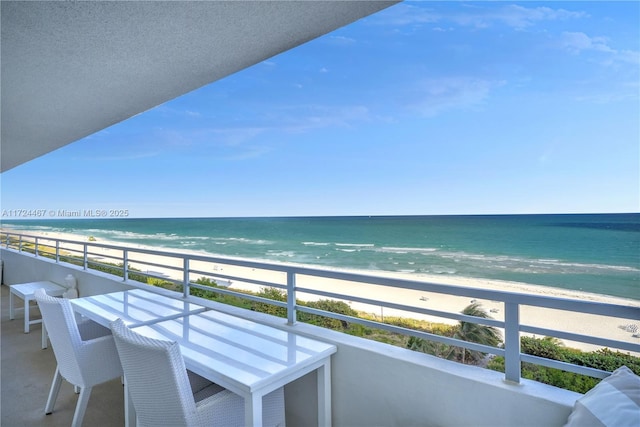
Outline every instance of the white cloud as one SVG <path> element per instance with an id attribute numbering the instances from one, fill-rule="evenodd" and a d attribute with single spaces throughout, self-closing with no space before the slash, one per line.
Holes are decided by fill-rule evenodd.
<path id="1" fill-rule="evenodd" d="M 574 12 L 561 9 L 554 9 L 547 7 L 528 8 L 520 5 L 508 5 L 503 7 L 494 9 L 487 9 L 483 8 L 473 13 L 468 13 L 457 17 L 457 22 L 462 23 L 462 18 L 467 25 L 472 25 L 478 27 L 488 27 L 495 23 L 500 23 L 516 29 L 521 29 L 535 25 L 537 22 L 558 20 L 577 19 L 589 16 L 583 12 Z"/>
<path id="2" fill-rule="evenodd" d="M 455 109 L 475 107 L 484 103 L 489 96 L 492 89 L 505 83 L 467 77 L 445 77 L 447 78 L 429 79 L 421 81 L 414 89 L 416 93 L 415 97 L 420 98 L 409 103 L 409 107 L 418 111 L 423 115 L 430 117 L 445 111 Z"/>
<path id="3" fill-rule="evenodd" d="M 610 65 L 621 62 L 635 64 L 640 64 L 640 52 L 629 50 L 618 50 L 611 47 L 607 38 L 601 37 L 592 37 L 582 32 L 563 32 L 560 37 L 558 43 L 560 48 L 572 54 L 578 55 L 584 52 L 596 52 L 606 55 L 598 59 L 603 65 Z"/>
<path id="4" fill-rule="evenodd" d="M 466 27 L 487 28 L 497 24 L 506 25 L 513 28 L 522 29 L 532 26 L 539 22 L 560 20 L 577 19 L 589 16 L 584 12 L 569 11 L 564 9 L 555 9 L 548 7 L 528 7 L 517 5 L 498 5 L 494 2 L 491 6 L 476 3 L 463 5 L 462 9 L 454 12 L 437 12 L 432 9 L 404 3 L 390 8 L 385 14 L 381 15 L 378 22 L 389 25 L 396 25 L 400 26 L 450 22 Z M 437 27 L 441 30 L 442 26 Z"/>
<path id="5" fill-rule="evenodd" d="M 185 149 L 197 155 L 229 160 L 242 160 L 257 157 L 270 151 L 271 147 L 266 144 L 256 143 L 262 135 L 274 129 L 267 126 L 263 127 L 257 126 L 229 126 L 229 127 L 178 129 L 167 129 L 156 133 L 156 141 L 164 144 L 165 148 L 177 147 L 178 150 L 185 151 Z"/>
<path id="6" fill-rule="evenodd" d="M 640 64 L 640 52 L 638 51 L 624 50 L 622 51 L 618 51 L 616 57 L 619 61 L 627 62 L 633 64 Z"/>
<path id="7" fill-rule="evenodd" d="M 351 38 L 343 36 L 330 36 L 328 40 L 335 44 L 342 45 L 348 45 L 356 43 L 356 40 L 353 38 Z"/>
<path id="8" fill-rule="evenodd" d="M 595 89 L 588 93 L 582 94 L 576 97 L 576 101 L 603 104 L 638 100 L 640 96 L 640 83 L 637 81 L 621 81 L 613 87 L 608 89 L 602 88 Z"/>
<path id="9" fill-rule="evenodd" d="M 419 7 L 405 3 L 401 3 L 389 9 L 382 14 L 374 16 L 371 21 L 386 24 L 403 26 L 404 25 L 411 25 L 425 23 L 433 23 L 438 22 L 443 19 L 443 16 L 429 8 Z"/>
<path id="10" fill-rule="evenodd" d="M 571 53 L 578 54 L 582 51 L 587 50 L 593 50 L 603 52 L 616 52 L 611 48 L 609 47 L 605 38 L 601 37 L 590 37 L 586 34 L 582 32 L 562 32 L 559 43 L 561 47 Z"/>
<path id="11" fill-rule="evenodd" d="M 120 153 L 107 155 L 94 155 L 76 156 L 73 160 L 80 161 L 120 162 L 125 161 L 147 159 L 157 157 L 162 154 L 160 150 L 155 151 L 135 152 Z"/>
<path id="12" fill-rule="evenodd" d="M 248 141 L 252 141 L 258 136 L 268 131 L 269 127 L 259 127 L 254 127 L 217 128 L 209 130 L 205 132 L 207 139 L 211 139 L 217 142 L 217 145 L 223 145 L 229 147 L 234 147 L 243 145 Z"/>
<path id="13" fill-rule="evenodd" d="M 154 111 L 161 114 L 166 116 L 177 117 L 203 118 L 203 114 L 199 111 L 191 109 L 185 109 L 172 107 L 170 103 L 164 103 L 152 108 L 152 109 L 148 111 Z M 139 113 L 137 116 L 144 113 Z"/>
<path id="14" fill-rule="evenodd" d="M 359 122 L 365 122 L 371 120 L 371 116 L 370 111 L 367 107 L 359 105 L 336 106 L 318 105 L 297 105 L 284 108 L 279 111 L 281 115 L 277 119 L 280 123 L 279 128 L 284 131 L 293 133 L 306 132 L 314 129 L 332 127 L 347 127 Z"/>
<path id="15" fill-rule="evenodd" d="M 367 107 L 359 105 L 351 105 L 337 106 L 313 104 L 298 104 L 280 107 L 272 106 L 267 114 L 259 119 L 260 123 L 249 123 L 245 126 L 231 125 L 225 126 L 221 124 L 215 128 L 207 127 L 184 129 L 156 129 L 153 140 L 167 148 L 174 147 L 181 149 L 188 147 L 196 153 L 217 158 L 236 161 L 258 157 L 270 152 L 274 149 L 269 142 L 272 135 L 294 134 L 305 133 L 318 129 L 334 127 L 349 127 L 359 123 L 371 120 L 371 113 Z"/>

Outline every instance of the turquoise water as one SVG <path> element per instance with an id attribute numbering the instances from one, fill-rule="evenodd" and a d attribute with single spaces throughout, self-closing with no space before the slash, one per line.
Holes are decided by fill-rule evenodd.
<path id="1" fill-rule="evenodd" d="M 121 242 L 141 244 L 162 248 L 197 250 L 219 255 L 309 264 L 323 266 L 446 276 L 497 279 L 592 292 L 640 300 L 640 214 L 582 214 L 574 215 L 409 216 L 377 217 L 221 218 L 5 220 L 2 227 L 39 231 L 66 232 Z"/>

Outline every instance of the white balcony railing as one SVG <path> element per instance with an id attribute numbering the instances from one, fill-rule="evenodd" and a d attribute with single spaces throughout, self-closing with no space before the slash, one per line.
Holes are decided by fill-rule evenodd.
<path id="1" fill-rule="evenodd" d="M 512 382 L 521 382 L 521 361 L 599 378 L 607 377 L 610 372 L 524 354 L 520 350 L 520 338 L 522 333 L 545 336 L 640 354 L 640 345 L 635 343 L 576 333 L 560 329 L 551 329 L 522 323 L 520 316 L 521 307 L 526 306 L 634 320 L 640 319 L 640 307 L 528 294 L 447 285 L 292 265 L 174 252 L 36 236 L 19 233 L 1 232 L 1 247 L 20 252 L 28 252 L 37 257 L 47 257 L 58 263 L 73 263 L 86 270 L 101 267 L 116 268 L 125 282 L 133 275 L 168 281 L 182 286 L 185 297 L 195 288 L 234 296 L 286 308 L 288 323 L 296 323 L 297 311 L 323 316 L 373 328 L 505 357 L 505 379 Z M 385 309 L 415 314 L 415 318 L 427 316 L 474 323 L 502 329 L 504 335 L 504 347 L 492 347 L 384 323 L 382 315 L 380 321 L 343 315 L 298 304 L 298 295 L 326 298 L 352 302 L 380 308 L 381 312 Z M 504 308 L 504 320 L 488 319 L 405 304 L 327 290 L 322 288 L 301 286 L 305 279 L 310 277 L 338 281 L 354 282 L 371 286 L 381 286 L 395 291 L 409 290 L 486 300 L 502 303 Z M 287 302 L 276 301 L 219 287 L 212 287 L 194 283 L 200 276 L 217 281 L 239 282 L 264 287 L 276 288 L 286 292 Z M 159 273 L 151 269 L 160 269 L 166 273 Z"/>

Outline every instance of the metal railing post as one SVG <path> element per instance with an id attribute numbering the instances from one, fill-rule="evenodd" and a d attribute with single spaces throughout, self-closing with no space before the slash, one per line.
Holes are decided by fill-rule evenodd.
<path id="1" fill-rule="evenodd" d="M 504 320 L 486 320 L 486 324 L 504 330 L 504 348 L 492 349 L 488 346 L 471 343 L 463 347 L 498 355 L 504 357 L 504 381 L 518 385 L 522 377 L 522 364 L 526 363 L 560 369 L 597 378 L 605 378 L 610 372 L 522 353 L 520 335 L 524 333 L 536 336 L 551 336 L 571 341 L 627 350 L 640 353 L 640 345 L 633 342 L 580 334 L 560 329 L 550 329 L 534 324 L 520 324 L 519 306 L 537 307 L 612 317 L 622 319 L 640 319 L 640 307 L 599 302 L 581 301 L 577 298 L 571 299 L 466 288 L 449 287 L 435 283 L 425 283 L 409 280 L 395 280 L 372 276 L 321 269 L 278 265 L 244 260 L 230 260 L 228 265 L 256 269 L 263 268 L 277 273 L 278 281 L 247 276 L 248 283 L 265 286 L 275 285 L 279 289 L 286 289 L 286 302 L 277 301 L 276 305 L 287 310 L 287 321 L 290 326 L 297 323 L 297 275 L 345 281 L 355 281 L 380 286 L 435 292 L 439 294 L 460 296 L 465 295 L 504 303 Z M 303 282 L 300 289 L 302 293 L 337 299 L 366 303 L 373 307 L 380 306 L 380 321 L 358 319 L 353 322 L 406 335 L 410 335 L 445 344 L 452 340 L 419 331 L 412 332 L 383 322 L 383 307 L 455 319 L 464 319 L 468 317 L 433 309 L 379 300 L 357 295 L 348 295 L 327 290 L 306 288 Z M 182 259 L 183 278 L 179 277 L 180 266 L 171 263 L 171 281 L 179 285 L 182 280 L 184 297 L 190 296 L 190 260 L 194 256 L 194 277 L 200 273 L 214 277 L 218 274 L 198 270 L 200 263 L 212 263 L 216 271 L 216 264 L 226 265 L 224 258 L 181 254 L 162 251 L 133 249 L 135 265 L 166 267 L 165 265 L 137 259 L 137 253 L 171 257 L 175 261 Z M 5 233 L 12 248 L 17 247 L 19 252 L 28 251 L 28 244 L 34 244 L 34 253 L 38 257 L 40 240 L 55 240 L 56 262 L 60 261 L 63 242 L 76 247 L 70 257 L 77 264 L 77 253 L 83 251 L 83 269 L 88 270 L 89 257 L 88 246 L 103 246 L 99 244 L 45 238 L 29 235 Z M 347 322 L 351 322 L 353 317 L 318 308 L 301 306 L 301 311 Z M 125 282 L 129 280 L 128 251 L 126 247 L 105 245 L 115 253 L 107 257 L 117 261 L 117 251 L 121 251 L 123 278 Z M 243 281 L 244 277 L 239 273 L 219 273 L 225 279 Z M 92 258 L 94 266 L 108 265 L 107 271 L 117 274 L 111 267 L 112 263 L 105 264 Z M 148 269 L 146 274 L 134 274 L 134 278 L 154 276 Z M 231 290 L 220 289 L 220 293 L 242 296 Z M 262 297 L 247 295 L 248 300 L 263 301 Z M 54 247 L 45 243 L 45 256 L 49 257 L 46 247 Z M 286 276 L 284 287 L 281 281 L 283 272 Z M 83 245 L 83 250 L 77 251 L 77 245 Z M 0 245 L 3 240 L 0 234 Z M 38 264 L 42 261 L 33 260 Z"/>
<path id="2" fill-rule="evenodd" d="M 287 271 L 287 314 L 288 324 L 291 325 L 295 324 L 296 320 L 296 313 L 295 306 L 296 296 L 295 292 L 296 279 L 295 273 L 291 271 Z"/>
<path id="3" fill-rule="evenodd" d="M 521 376 L 520 346 L 519 321 L 519 304 L 509 302 L 505 302 L 505 337 L 504 341 L 505 349 L 505 380 L 519 384 Z"/>
<path id="4" fill-rule="evenodd" d="M 190 294 L 189 271 L 190 267 L 189 263 L 189 259 L 190 258 L 187 257 L 183 258 L 183 297 L 185 298 L 189 296 Z"/>
<path id="5" fill-rule="evenodd" d="M 85 244 L 83 244 L 83 269 L 86 270 L 88 269 L 88 246 L 85 242 Z"/>
<path id="6" fill-rule="evenodd" d="M 123 281 L 127 281 L 129 272 L 128 271 L 128 251 L 127 249 L 123 249 Z"/>

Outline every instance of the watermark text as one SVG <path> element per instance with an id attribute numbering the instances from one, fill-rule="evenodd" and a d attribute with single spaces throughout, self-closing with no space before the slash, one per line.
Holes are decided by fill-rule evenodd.
<path id="1" fill-rule="evenodd" d="M 120 218 L 129 217 L 130 214 L 129 209 L 86 209 L 3 209 L 1 215 L 2 218 Z"/>

